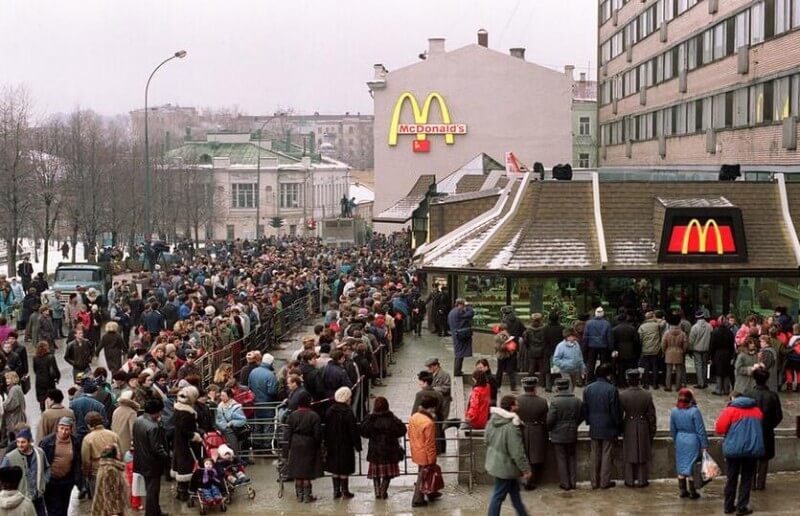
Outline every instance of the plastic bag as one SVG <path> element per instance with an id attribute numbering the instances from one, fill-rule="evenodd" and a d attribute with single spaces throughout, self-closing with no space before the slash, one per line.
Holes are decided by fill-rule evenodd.
<path id="1" fill-rule="evenodd" d="M 701 475 L 703 483 L 707 483 L 721 475 L 721 468 L 706 450 L 703 453 L 701 465 Z"/>

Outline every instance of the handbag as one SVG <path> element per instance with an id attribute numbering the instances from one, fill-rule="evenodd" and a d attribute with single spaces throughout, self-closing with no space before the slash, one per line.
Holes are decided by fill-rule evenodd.
<path id="1" fill-rule="evenodd" d="M 425 466 L 422 475 L 422 482 L 420 491 L 426 495 L 439 492 L 444 488 L 444 482 L 441 469 L 438 464 L 433 464 L 428 466 Z"/>
<path id="2" fill-rule="evenodd" d="M 24 394 L 26 394 L 30 391 L 31 387 L 31 385 L 30 376 L 26 374 L 21 378 L 20 383 L 21 388 Z"/>

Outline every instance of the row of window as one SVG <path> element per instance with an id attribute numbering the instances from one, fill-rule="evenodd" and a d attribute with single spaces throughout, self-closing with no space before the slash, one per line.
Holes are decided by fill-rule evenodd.
<path id="1" fill-rule="evenodd" d="M 256 207 L 258 202 L 258 192 L 256 183 L 235 183 L 231 185 L 231 208 L 240 209 L 252 209 Z M 303 194 L 303 183 L 281 183 L 279 186 L 279 206 L 282 208 L 296 208 L 302 206 Z"/>
<path id="2" fill-rule="evenodd" d="M 681 69 L 691 71 L 733 54 L 743 47 L 760 43 L 766 39 L 800 26 L 800 0 L 764 0 L 741 12 L 720 22 L 696 36 L 673 47 L 661 54 L 613 78 L 601 83 L 598 92 L 600 105 L 607 105 L 614 99 L 620 99 L 636 93 L 642 89 L 668 81 L 676 77 Z"/>
<path id="3" fill-rule="evenodd" d="M 800 75 L 793 75 L 671 106 L 651 112 L 629 117 L 601 126 L 601 141 L 603 145 L 612 145 L 624 143 L 628 140 L 637 141 L 645 141 L 664 136 L 683 135 L 701 133 L 710 128 L 717 129 L 750 127 L 782 120 L 800 114 Z"/>
<path id="4" fill-rule="evenodd" d="M 680 15 L 698 3 L 701 0 L 658 0 L 655 4 L 644 10 L 640 15 L 635 17 L 601 45 L 601 58 L 604 63 L 609 61 L 648 36 L 657 30 L 665 23 Z M 611 2 L 608 0 L 600 5 L 600 15 L 601 25 L 610 18 L 614 9 Z"/>

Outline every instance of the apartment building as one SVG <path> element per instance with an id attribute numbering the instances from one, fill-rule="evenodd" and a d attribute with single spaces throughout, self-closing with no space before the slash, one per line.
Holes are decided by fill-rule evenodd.
<path id="1" fill-rule="evenodd" d="M 743 172 L 800 172 L 800 154 L 797 149 L 797 119 L 800 108 L 800 0 L 601 0 L 599 4 L 598 85 L 599 164 L 601 172 L 628 171 L 672 171 L 715 172 L 724 164 L 740 164 Z"/>

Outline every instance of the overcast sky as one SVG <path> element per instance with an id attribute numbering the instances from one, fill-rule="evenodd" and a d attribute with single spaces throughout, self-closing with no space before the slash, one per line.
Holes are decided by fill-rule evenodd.
<path id="1" fill-rule="evenodd" d="M 188 50 L 188 58 L 167 63 L 151 82 L 150 105 L 169 102 L 200 107 L 237 107 L 240 111 L 254 114 L 272 112 L 277 106 L 292 107 L 299 113 L 373 112 L 365 82 L 371 78 L 373 63 L 384 63 L 390 71 L 415 62 L 419 53 L 427 48 L 427 37 L 445 37 L 448 51 L 475 42 L 478 28 L 489 30 L 489 47 L 506 52 L 511 47 L 527 47 L 526 59 L 543 65 L 562 68 L 564 64 L 576 64 L 576 74 L 589 68 L 595 72 L 597 0 L 126 0 L 2 0 L 0 7 L 0 84 L 24 84 L 30 91 L 38 113 L 67 112 L 79 105 L 110 116 L 143 106 L 143 94 L 146 77 L 159 62 L 180 48 Z"/>

